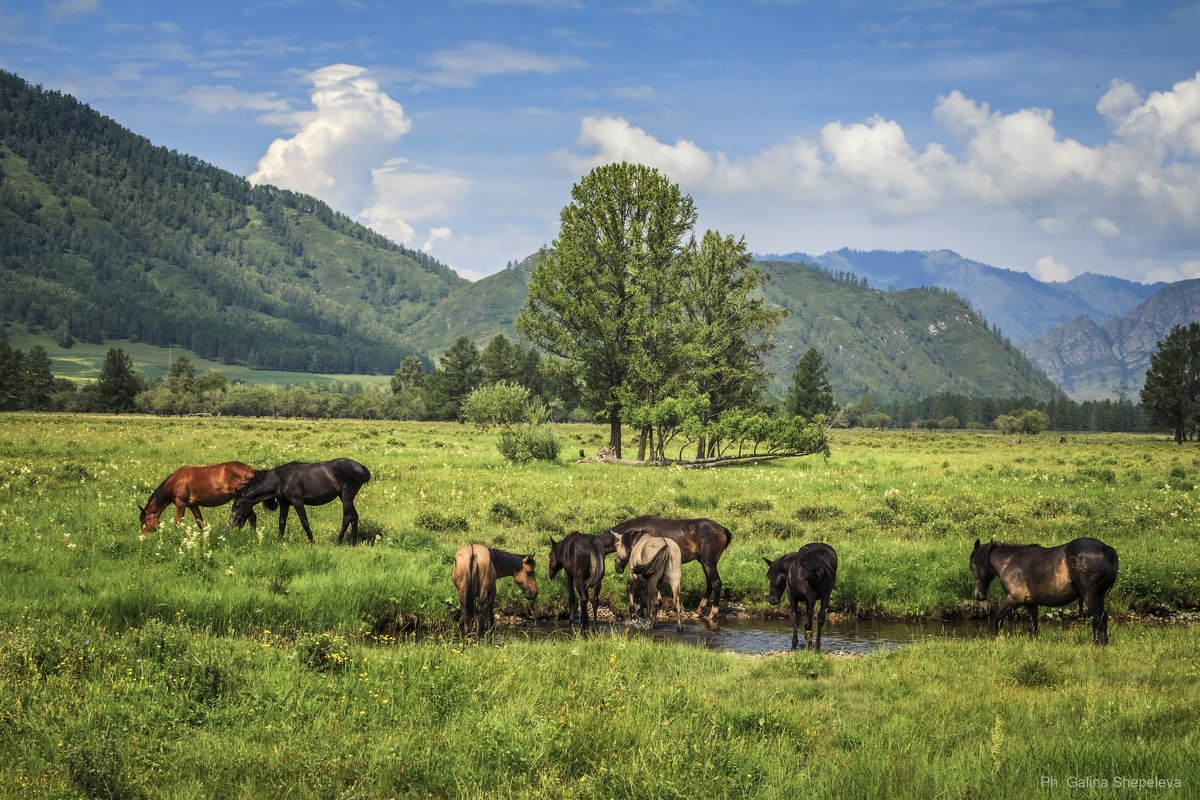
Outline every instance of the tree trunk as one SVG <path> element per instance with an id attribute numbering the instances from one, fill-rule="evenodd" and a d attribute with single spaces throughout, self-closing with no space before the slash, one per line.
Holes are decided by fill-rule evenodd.
<path id="1" fill-rule="evenodd" d="M 621 429 L 621 423 L 619 409 L 615 408 L 610 410 L 609 420 L 610 424 L 610 446 L 613 450 L 615 458 L 619 459 L 622 457 L 621 446 L 621 440 L 622 436 Z"/>

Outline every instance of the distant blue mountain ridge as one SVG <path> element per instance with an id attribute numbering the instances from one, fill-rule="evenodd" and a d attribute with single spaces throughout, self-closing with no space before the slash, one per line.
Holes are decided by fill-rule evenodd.
<path id="1" fill-rule="evenodd" d="M 1088 272 L 1064 282 L 1042 282 L 1025 272 L 995 267 L 963 257 L 950 250 L 918 251 L 863 251 L 844 248 L 819 255 L 794 252 L 782 255 L 756 255 L 761 259 L 785 260 L 812 264 L 833 272 L 845 271 L 866 279 L 872 289 L 897 290 L 932 286 L 952 290 L 965 300 L 1013 343 L 1020 345 L 1080 317 L 1087 317 L 1098 325 L 1128 313 L 1168 284 L 1164 283 L 1146 284 Z"/>
<path id="2" fill-rule="evenodd" d="M 896 290 L 932 286 L 952 290 L 1023 351 L 1034 364 L 1077 401 L 1110 399 L 1123 392 L 1135 400 L 1157 344 L 1173 326 L 1200 321 L 1200 280 L 1147 284 L 1086 272 L 1065 282 L 1041 282 L 1025 272 L 999 268 L 968 259 L 950 251 L 861 251 L 845 248 L 816 256 L 798 252 L 757 258 L 810 263 L 828 271 L 851 273 L 878 290 Z"/>

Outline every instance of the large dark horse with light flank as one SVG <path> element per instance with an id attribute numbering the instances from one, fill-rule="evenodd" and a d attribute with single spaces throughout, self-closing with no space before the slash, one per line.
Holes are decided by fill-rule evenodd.
<path id="1" fill-rule="evenodd" d="M 139 506 L 141 532 L 143 536 L 159 527 L 161 513 L 173 504 L 176 510 L 175 523 L 180 524 L 186 508 L 191 510 L 198 525 L 204 526 L 200 507 L 217 507 L 229 502 L 237 491 L 254 475 L 254 468 L 237 460 L 218 464 L 205 466 L 185 466 L 176 470 L 154 490 L 145 506 Z M 253 528 L 256 524 L 256 518 L 251 510 L 247 517 Z"/>
<path id="2" fill-rule="evenodd" d="M 644 515 L 626 521 L 613 527 L 601 537 L 605 546 L 605 552 L 614 552 L 616 538 L 629 534 L 635 536 L 645 534 L 672 539 L 679 546 L 682 562 L 699 561 L 705 574 L 706 586 L 696 611 L 697 616 L 702 616 L 705 605 L 711 603 L 710 616 L 718 615 L 722 584 L 716 565 L 731 540 L 731 533 L 718 523 L 706 518 L 690 519 L 673 519 Z"/>
<path id="3" fill-rule="evenodd" d="M 985 602 L 991 583 L 998 577 L 1006 595 L 993 615 L 993 628 L 998 633 L 1002 620 L 1015 607 L 1024 606 L 1030 613 L 1030 634 L 1038 635 L 1038 606 L 1060 607 L 1080 600 L 1092 620 L 1094 644 L 1108 644 L 1108 617 L 1104 601 L 1116 580 L 1119 568 L 1118 555 L 1114 548 L 1095 538 L 1083 537 L 1049 549 L 1038 544 L 982 543 L 977 538 L 970 559 L 970 566 L 975 579 L 975 599 Z"/>
<path id="4" fill-rule="evenodd" d="M 235 493 L 232 523 L 239 528 L 252 517 L 254 505 L 261 503 L 269 510 L 279 509 L 279 535 L 284 536 L 289 506 L 295 509 L 309 541 L 314 539 L 305 509 L 306 505 L 323 505 L 337 498 L 341 499 L 343 510 L 342 522 L 337 541 L 340 545 L 348 527 L 351 531 L 351 543 L 357 541 L 359 517 L 353 501 L 361 487 L 370 480 L 370 472 L 363 464 L 348 458 L 338 458 L 321 462 L 292 462 L 270 469 L 256 471 L 249 481 Z"/>
<path id="5" fill-rule="evenodd" d="M 556 543 L 552 536 L 547 569 L 547 578 L 552 581 L 559 571 L 563 571 L 568 593 L 568 613 L 572 626 L 574 622 L 578 594 L 579 600 L 579 616 L 581 633 L 589 629 L 588 605 L 590 593 L 592 609 L 591 621 L 595 622 L 599 601 L 599 593 L 605 569 L 605 553 L 600 537 L 573 531 Z"/>
<path id="6" fill-rule="evenodd" d="M 793 651 L 797 649 L 799 620 L 798 605 L 802 600 L 805 604 L 804 629 L 806 648 L 820 651 L 822 630 L 826 619 L 827 608 L 831 593 L 836 583 L 838 558 L 834 548 L 824 543 L 810 543 L 803 546 L 796 552 L 785 555 L 773 561 L 764 558 L 768 568 L 766 576 L 769 588 L 768 602 L 772 605 L 780 604 L 784 592 L 788 594 L 793 632 L 791 647 Z M 818 601 L 820 602 L 815 640 L 813 636 L 813 613 Z"/>
<path id="7" fill-rule="evenodd" d="M 476 544 L 462 546 L 456 553 L 452 570 L 452 577 L 459 595 L 461 612 L 460 629 L 464 637 L 474 628 L 481 637 L 494 626 L 494 605 L 497 579 L 511 576 L 531 603 L 536 600 L 538 594 L 534 555 L 520 555 Z"/>

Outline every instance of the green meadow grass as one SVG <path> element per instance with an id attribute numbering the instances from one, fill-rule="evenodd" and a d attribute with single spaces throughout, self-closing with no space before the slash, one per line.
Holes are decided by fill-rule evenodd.
<path id="1" fill-rule="evenodd" d="M 1193 709 L 1200 707 L 1196 630 L 1183 622 L 1144 622 L 1155 615 L 1186 617 L 1200 605 L 1196 483 L 1200 449 L 1149 436 L 1003 437 L 995 434 L 834 431 L 832 455 L 720 470 L 626 467 L 595 463 L 506 465 L 492 436 L 453 424 L 12 414 L 0 422 L 0 797 L 926 797 L 1129 796 L 1115 779 L 1181 781 L 1154 795 L 1189 796 L 1200 788 Z M 840 553 L 836 613 L 890 617 L 956 617 L 974 611 L 968 557 L 975 537 L 1054 544 L 1079 535 L 1098 536 L 1120 552 L 1121 574 L 1110 597 L 1112 645 L 1093 647 L 1089 628 L 1060 613 L 1031 641 L 1017 622 L 999 639 L 932 640 L 852 659 L 807 653 L 752 657 L 619 636 L 463 644 L 455 634 L 458 602 L 448 573 L 453 551 L 468 540 L 535 555 L 543 577 L 549 539 L 575 529 L 593 533 L 641 513 L 711 517 L 732 529 L 734 541 L 720 563 L 730 611 L 766 615 L 764 562 L 809 541 L 826 540 Z M 227 529 L 228 507 L 205 510 L 205 529 L 166 514 L 160 531 L 140 538 L 136 509 L 175 467 L 237 459 L 259 466 L 336 456 L 355 457 L 373 470 L 356 503 L 374 546 L 335 547 L 340 504 L 309 509 L 317 543 L 309 545 L 294 515 L 280 541 L 275 514 L 261 511 L 258 531 Z M 500 582 L 498 607 L 507 614 L 558 616 L 566 606 L 563 583 L 544 581 L 532 610 L 509 580 Z M 584 425 L 557 427 L 566 453 L 596 453 L 605 431 Z M 684 566 L 684 602 L 693 608 L 704 586 L 698 567 Z M 601 601 L 622 609 L 625 575 L 608 575 Z"/>

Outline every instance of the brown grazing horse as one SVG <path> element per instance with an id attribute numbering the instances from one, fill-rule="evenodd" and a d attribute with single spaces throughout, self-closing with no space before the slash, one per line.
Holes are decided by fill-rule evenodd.
<path id="1" fill-rule="evenodd" d="M 715 617 L 719 611 L 722 584 L 716 565 L 731 540 L 731 533 L 721 525 L 709 519 L 672 519 L 643 515 L 626 521 L 610 529 L 609 533 L 619 537 L 627 533 L 645 533 L 674 540 L 680 547 L 682 562 L 699 561 L 705 574 L 706 587 L 696 611 L 697 616 L 701 616 L 707 602 L 711 602 L 711 616 Z M 612 552 L 609 547 L 615 546 L 615 540 L 603 534 L 606 552 Z"/>
<path id="2" fill-rule="evenodd" d="M 835 550 L 826 543 L 810 543 L 801 547 L 797 552 L 783 556 L 773 562 L 764 558 L 769 568 L 766 576 L 769 588 L 768 602 L 772 605 L 779 604 L 784 592 L 788 593 L 793 631 L 791 649 L 796 651 L 798 644 L 798 605 L 801 600 L 805 603 L 804 632 L 806 648 L 820 651 L 822 632 L 830 596 L 836 582 L 838 559 Z M 815 645 L 812 632 L 813 612 L 819 599 L 821 605 L 817 620 Z"/>
<path id="3" fill-rule="evenodd" d="M 1038 635 L 1038 605 L 1061 607 L 1079 599 L 1086 607 L 1086 613 L 1092 617 L 1093 638 L 1096 645 L 1108 644 L 1108 615 L 1105 609 L 1105 598 L 1118 576 L 1119 562 L 1116 550 L 1096 538 L 1082 537 L 1055 547 L 1046 548 L 1036 544 L 982 543 L 976 539 L 970 559 L 970 567 L 975 578 L 975 597 L 977 601 L 986 601 L 991 582 L 998 577 L 1006 595 L 993 616 L 993 628 L 998 634 L 1002 619 L 1015 607 L 1024 606 L 1030 613 L 1030 634 Z"/>
<path id="4" fill-rule="evenodd" d="M 535 571 L 535 560 L 532 554 L 524 556 L 471 543 L 460 548 L 455 555 L 452 576 L 459 595 L 461 611 L 460 631 L 465 637 L 473 627 L 481 637 L 494 626 L 494 603 L 496 591 L 496 583 L 499 578 L 512 577 L 531 603 L 536 600 L 538 593 Z"/>
<path id="5" fill-rule="evenodd" d="M 636 585 L 642 589 L 643 602 L 651 630 L 656 623 L 659 599 L 659 584 L 665 577 L 671 590 L 671 599 L 675 612 L 677 632 L 682 633 L 682 605 L 680 597 L 681 565 L 680 549 L 676 542 L 668 538 L 640 535 L 630 549 L 626 545 L 629 534 L 616 540 L 617 565 L 622 566 L 626 563 L 631 564 L 631 577 L 629 583 L 629 590 L 631 598 Z"/>
<path id="6" fill-rule="evenodd" d="M 581 632 L 586 632 L 589 627 L 588 604 L 590 592 L 592 608 L 592 622 L 596 619 L 600 589 L 605 569 L 605 553 L 598 537 L 573 531 L 556 543 L 552 537 L 547 569 L 547 578 L 552 581 L 560 570 L 564 572 L 568 595 L 568 615 L 573 626 L 578 596 L 579 596 L 580 626 Z"/>
<path id="7" fill-rule="evenodd" d="M 160 515 L 167 507 L 174 505 L 176 510 L 175 523 L 180 524 L 186 508 L 191 510 L 198 525 L 203 525 L 200 507 L 217 507 L 229 502 L 236 490 L 242 487 L 254 473 L 254 468 L 236 460 L 219 464 L 206 466 L 187 466 L 177 469 L 154 490 L 145 506 L 139 506 L 141 534 L 145 535 L 157 528 L 160 523 Z M 252 515 L 249 519 L 252 527 L 256 525 L 256 519 Z"/>

